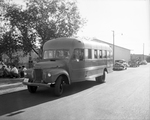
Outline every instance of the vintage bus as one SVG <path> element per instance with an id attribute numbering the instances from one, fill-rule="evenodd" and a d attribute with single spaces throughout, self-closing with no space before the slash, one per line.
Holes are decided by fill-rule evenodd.
<path id="1" fill-rule="evenodd" d="M 50 87 L 54 87 L 54 92 L 56 96 L 60 96 L 63 92 L 63 85 L 66 84 L 71 84 L 71 83 L 83 81 L 95 78 L 98 83 L 102 83 L 105 82 L 106 74 L 107 73 L 111 72 L 113 67 L 112 49 L 109 45 L 98 41 L 98 40 L 74 37 L 75 38 L 70 38 L 62 37 L 64 38 L 59 38 L 47 41 L 44 45 L 43 48 L 43 59 L 35 65 L 33 69 L 25 72 L 25 77 L 23 83 L 23 84 L 27 85 L 28 91 L 31 93 L 35 93 L 38 87 L 43 86 Z"/>

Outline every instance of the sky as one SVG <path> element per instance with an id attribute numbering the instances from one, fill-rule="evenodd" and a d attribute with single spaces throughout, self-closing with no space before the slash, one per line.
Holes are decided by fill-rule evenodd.
<path id="1" fill-rule="evenodd" d="M 150 0 L 77 0 L 77 3 L 81 16 L 86 19 L 87 23 L 85 25 L 78 33 L 79 36 L 92 37 L 111 43 L 113 43 L 113 32 L 111 31 L 114 31 L 114 35 L 115 45 L 117 45 L 125 48 L 130 49 L 132 54 L 143 54 L 143 47 L 145 56 L 150 54 Z M 21 4 L 23 0 L 12 0 L 17 3 Z"/>
<path id="2" fill-rule="evenodd" d="M 148 0 L 78 0 L 78 4 L 80 13 L 87 21 L 86 25 L 84 27 L 78 34 L 78 35 L 83 36 L 95 37 L 101 40 L 111 43 L 113 43 L 113 32 L 111 31 L 114 31 L 115 46 L 116 45 L 130 49 L 132 54 L 143 54 L 143 47 L 145 56 L 150 54 L 150 5 L 150 1 Z"/>

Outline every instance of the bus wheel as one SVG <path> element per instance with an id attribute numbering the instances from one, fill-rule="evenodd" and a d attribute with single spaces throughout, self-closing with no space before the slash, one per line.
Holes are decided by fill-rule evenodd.
<path id="1" fill-rule="evenodd" d="M 28 87 L 28 91 L 31 93 L 36 93 L 37 90 L 37 86 L 26 86 Z"/>
<path id="2" fill-rule="evenodd" d="M 101 83 L 101 76 L 97 76 L 99 77 L 96 77 L 96 81 L 97 83 Z"/>
<path id="3" fill-rule="evenodd" d="M 57 81 L 56 79 L 55 88 L 55 95 L 57 96 L 61 96 L 63 92 L 63 79 L 61 75 L 60 77 L 58 77 Z"/>
<path id="4" fill-rule="evenodd" d="M 102 76 L 96 77 L 96 82 L 99 83 L 104 83 L 106 78 L 106 74 L 105 71 L 104 71 Z"/>
<path id="5" fill-rule="evenodd" d="M 106 78 L 106 72 L 104 70 L 102 77 L 101 75 L 102 79 L 102 83 L 104 83 Z"/>

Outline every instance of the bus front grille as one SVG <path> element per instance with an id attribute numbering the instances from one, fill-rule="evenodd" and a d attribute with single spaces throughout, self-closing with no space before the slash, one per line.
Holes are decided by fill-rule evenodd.
<path id="1" fill-rule="evenodd" d="M 43 75 L 42 69 L 35 69 L 34 72 L 35 78 L 35 82 L 41 82 L 42 78 L 42 73 Z"/>

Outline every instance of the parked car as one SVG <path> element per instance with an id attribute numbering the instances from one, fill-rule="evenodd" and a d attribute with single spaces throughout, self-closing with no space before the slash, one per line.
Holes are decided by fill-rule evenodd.
<path id="1" fill-rule="evenodd" d="M 121 60 L 115 60 L 115 63 L 113 67 L 114 70 L 123 70 L 127 69 L 128 65 L 129 66 L 127 62 L 123 59 Z"/>
<path id="2" fill-rule="evenodd" d="M 139 61 L 138 61 L 133 60 L 129 61 L 129 66 L 132 67 L 139 67 Z"/>
<path id="3" fill-rule="evenodd" d="M 147 65 L 147 61 L 145 60 L 142 61 L 138 64 L 143 65 Z"/>

